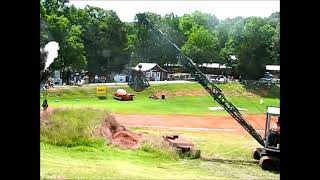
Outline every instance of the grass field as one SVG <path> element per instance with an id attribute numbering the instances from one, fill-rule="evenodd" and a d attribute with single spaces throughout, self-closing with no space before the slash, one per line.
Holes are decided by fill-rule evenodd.
<path id="1" fill-rule="evenodd" d="M 92 135 L 104 117 L 110 112 L 125 114 L 163 114 L 206 115 L 225 115 L 225 111 L 209 111 L 207 107 L 219 106 L 203 89 L 199 84 L 173 84 L 153 85 L 144 91 L 139 93 L 134 92 L 126 86 L 120 87 L 108 87 L 107 94 L 107 99 L 101 100 L 97 98 L 95 86 L 79 87 L 56 88 L 49 91 L 48 99 L 50 107 L 61 108 L 48 116 L 45 125 L 41 127 L 40 155 L 41 179 L 279 179 L 279 172 L 264 171 L 258 166 L 258 162 L 251 157 L 251 150 L 259 145 L 251 136 L 234 133 L 217 131 L 203 132 L 196 131 L 137 128 L 131 128 L 132 131 L 144 133 L 156 137 L 170 133 L 178 134 L 192 141 L 201 151 L 201 155 L 207 159 L 181 159 L 168 148 L 161 147 L 155 144 L 144 144 L 137 150 L 121 149 L 107 144 L 102 137 Z M 268 105 L 278 106 L 280 102 L 279 95 L 279 88 L 263 89 L 235 84 L 218 85 L 229 99 L 238 107 L 247 109 L 251 115 L 265 110 Z M 123 88 L 136 95 L 135 100 L 125 102 L 112 99 L 112 94 L 119 88 Z M 166 93 L 166 100 L 153 100 L 148 98 L 150 94 L 155 92 Z M 189 95 L 193 93 L 193 96 L 176 96 L 177 93 Z M 264 99 L 264 104 L 260 105 L 260 98 Z"/>
<path id="2" fill-rule="evenodd" d="M 49 91 L 48 100 L 49 106 L 54 107 L 94 107 L 110 111 L 110 112 L 126 114 L 173 114 L 196 115 L 225 115 L 226 111 L 211 111 L 207 108 L 214 106 L 219 106 L 205 91 L 199 84 L 196 83 L 192 84 L 171 84 L 153 85 L 142 92 L 136 93 L 126 86 L 122 87 L 108 87 L 107 92 L 107 99 L 101 100 L 96 96 L 96 90 L 94 86 L 82 87 L 60 88 Z M 263 92 L 261 96 L 251 92 L 258 91 L 254 86 L 249 88 L 237 83 L 233 83 L 231 84 L 223 84 L 219 86 L 226 95 L 229 100 L 237 107 L 247 109 L 249 114 L 265 113 L 267 106 L 279 106 L 279 87 L 275 86 L 270 89 L 260 89 L 259 92 Z M 125 102 L 112 99 L 112 94 L 119 88 L 124 88 L 129 93 L 135 94 L 135 100 Z M 166 100 L 155 100 L 148 98 L 153 92 L 163 92 L 170 95 L 166 95 Z M 175 96 L 176 93 L 184 94 L 188 94 L 192 93 L 196 95 L 197 93 L 201 96 Z M 264 99 L 264 104 L 260 104 L 260 99 Z"/>
<path id="3" fill-rule="evenodd" d="M 52 122 L 45 127 L 41 127 L 41 140 L 40 144 L 41 152 L 41 179 L 55 179 L 59 178 L 70 179 L 170 179 L 218 179 L 222 178 L 227 179 L 279 179 L 279 173 L 275 172 L 263 171 L 251 157 L 251 149 L 259 145 L 250 137 L 233 133 L 217 132 L 169 131 L 172 133 L 177 133 L 189 139 L 199 147 L 203 156 L 212 158 L 212 160 L 188 159 L 180 159 L 167 153 L 165 148 L 158 150 L 150 148 L 143 148 L 136 150 L 126 150 L 117 148 L 106 144 L 98 138 L 93 141 L 88 134 L 100 120 L 104 118 L 106 111 L 90 109 L 68 109 L 55 112 L 47 118 Z M 157 136 L 163 134 L 170 133 L 167 130 L 152 130 L 144 128 L 133 128 L 134 131 Z M 79 143 L 70 143 L 70 140 Z"/>

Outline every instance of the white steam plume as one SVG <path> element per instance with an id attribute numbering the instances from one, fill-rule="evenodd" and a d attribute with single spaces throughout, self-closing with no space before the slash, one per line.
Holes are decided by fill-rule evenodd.
<path id="1" fill-rule="evenodd" d="M 54 59 L 58 57 L 59 44 L 58 43 L 54 41 L 50 41 L 50 42 L 46 44 L 44 50 L 48 52 L 47 58 L 45 66 L 45 70 L 46 69 L 51 65 L 49 64 L 53 63 Z"/>

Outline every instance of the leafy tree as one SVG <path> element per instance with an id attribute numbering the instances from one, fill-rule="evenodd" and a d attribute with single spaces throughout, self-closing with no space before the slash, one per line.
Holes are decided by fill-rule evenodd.
<path id="1" fill-rule="evenodd" d="M 85 9 L 87 24 L 86 22 L 84 36 L 85 48 L 88 64 L 88 69 L 92 74 L 110 73 L 113 71 L 118 72 L 122 70 L 125 64 L 127 64 L 129 60 L 128 45 L 128 39 L 127 34 L 124 23 L 122 23 L 116 13 L 112 11 L 107 11 L 100 8 L 92 7 L 87 6 Z"/>
<path id="2" fill-rule="evenodd" d="M 214 30 L 219 23 L 219 22 L 218 18 L 214 15 L 212 15 L 208 13 L 203 13 L 199 11 L 196 11 L 192 13 L 191 16 L 196 24 L 200 26 L 203 26 L 210 31 Z"/>
<path id="3" fill-rule="evenodd" d="M 184 45 L 183 44 L 182 51 L 185 53 L 191 58 L 193 59 L 196 64 L 209 63 L 214 61 L 214 60 L 219 58 L 218 52 L 219 44 L 218 39 L 216 34 L 211 33 L 206 29 L 203 26 L 199 28 L 195 28 L 191 29 L 191 32 L 188 39 Z"/>
<path id="4" fill-rule="evenodd" d="M 60 48 L 58 57 L 50 67 L 52 69 L 56 69 L 60 70 L 69 67 L 75 70 L 86 69 L 93 74 L 102 74 L 117 73 L 123 71 L 126 65 L 132 66 L 139 62 L 155 62 L 161 65 L 168 63 L 177 63 L 177 58 L 178 52 L 173 49 L 162 37 L 160 37 L 152 30 L 135 22 L 127 23 L 122 22 L 114 11 L 108 11 L 100 8 L 88 6 L 83 9 L 79 9 L 72 5 L 66 5 L 67 0 L 42 0 L 40 3 L 40 47 L 42 48 L 50 41 L 54 41 L 58 42 Z M 197 11 L 179 17 L 172 13 L 161 16 L 154 13 L 146 12 L 147 16 L 150 20 L 188 55 L 198 64 L 204 63 L 217 62 L 235 67 L 241 74 L 244 78 L 253 79 L 261 77 L 265 69 L 265 64 L 280 64 L 280 13 L 276 12 L 265 18 L 252 17 L 246 18 L 241 17 L 229 18 L 219 21 L 215 15 Z M 40 70 L 43 65 L 43 54 L 40 58 Z M 231 60 L 230 55 L 235 55 L 238 60 Z"/>
<path id="5" fill-rule="evenodd" d="M 67 37 L 66 46 L 66 52 L 68 52 L 69 53 L 65 54 L 65 58 L 64 65 L 66 66 L 70 66 L 79 71 L 80 70 L 85 68 L 87 63 L 86 58 L 84 55 L 84 46 L 82 38 L 82 27 L 79 25 L 72 25 Z"/>
<path id="6" fill-rule="evenodd" d="M 266 25 L 264 20 L 262 18 L 254 17 L 250 17 L 246 19 L 243 34 L 243 39 L 240 45 L 237 50 L 237 54 L 239 58 L 239 66 L 238 68 L 243 77 L 249 79 L 256 79 L 262 77 L 265 70 L 265 66 L 270 58 L 270 55 L 268 50 L 269 46 L 269 42 L 272 35 L 272 31 L 269 25 Z"/>
<path id="7" fill-rule="evenodd" d="M 197 25 L 193 18 L 189 15 L 187 14 L 180 17 L 179 22 L 179 29 L 184 33 L 185 37 L 188 37 L 190 35 L 191 31 L 191 29 Z"/>

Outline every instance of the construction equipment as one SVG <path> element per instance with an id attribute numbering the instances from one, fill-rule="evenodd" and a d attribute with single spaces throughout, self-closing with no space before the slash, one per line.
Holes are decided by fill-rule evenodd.
<path id="1" fill-rule="evenodd" d="M 133 69 L 130 71 L 129 80 L 128 84 L 130 88 L 131 88 L 135 91 L 140 92 L 144 90 L 145 89 L 150 86 L 149 82 L 147 80 L 144 76 L 143 72 L 141 70 L 142 66 L 143 65 L 139 64 L 139 69 L 138 71 Z"/>
<path id="2" fill-rule="evenodd" d="M 260 164 L 263 169 L 274 169 L 274 167 L 279 167 L 280 161 L 280 149 L 271 148 L 266 146 L 266 139 L 269 134 L 267 131 L 269 129 L 267 125 L 266 130 L 265 136 L 263 139 L 261 136 L 244 118 L 237 108 L 229 101 L 218 87 L 213 83 L 202 73 L 191 59 L 182 52 L 178 46 L 174 43 L 160 30 L 146 17 L 146 14 L 142 13 L 137 15 L 139 23 L 145 25 L 146 27 L 151 29 L 166 42 L 177 52 L 181 64 L 191 73 L 192 77 L 202 85 L 215 101 L 219 103 L 249 134 L 260 144 L 264 147 L 254 150 L 255 158 L 260 159 Z M 144 83 L 143 78 L 143 74 L 139 73 L 136 77 L 133 77 L 131 82 L 130 82 L 129 86 L 135 85 L 136 86 L 132 89 L 142 91 L 145 87 L 149 85 Z M 270 123 L 267 118 L 266 125 Z M 135 80 L 139 80 L 136 83 Z M 271 115 L 271 112 L 267 116 Z M 141 87 L 138 86 L 141 85 Z"/>
<path id="3" fill-rule="evenodd" d="M 195 145 L 186 139 L 178 135 L 166 135 L 168 136 L 163 136 L 163 137 L 171 146 L 175 148 L 179 156 L 183 158 L 184 157 L 188 157 L 194 159 L 200 158 L 200 150 L 195 147 Z"/>
<path id="4" fill-rule="evenodd" d="M 272 128 L 271 129 L 271 125 L 272 117 L 278 117 L 277 128 L 280 128 L 280 108 L 279 107 L 275 107 L 269 106 L 267 109 L 266 123 L 265 130 L 265 146 L 262 148 L 256 148 L 254 149 L 252 154 L 254 159 L 260 160 L 260 166 L 264 169 L 279 169 L 280 163 L 280 129 L 279 130 Z"/>

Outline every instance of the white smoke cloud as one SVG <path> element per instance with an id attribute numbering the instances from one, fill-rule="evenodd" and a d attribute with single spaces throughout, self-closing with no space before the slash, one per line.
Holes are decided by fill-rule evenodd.
<path id="1" fill-rule="evenodd" d="M 46 44 L 44 50 L 48 52 L 47 61 L 46 59 L 45 69 L 47 69 L 50 65 L 50 64 L 54 62 L 54 59 L 58 57 L 59 44 L 58 43 L 54 41 L 50 41 L 50 42 Z"/>

